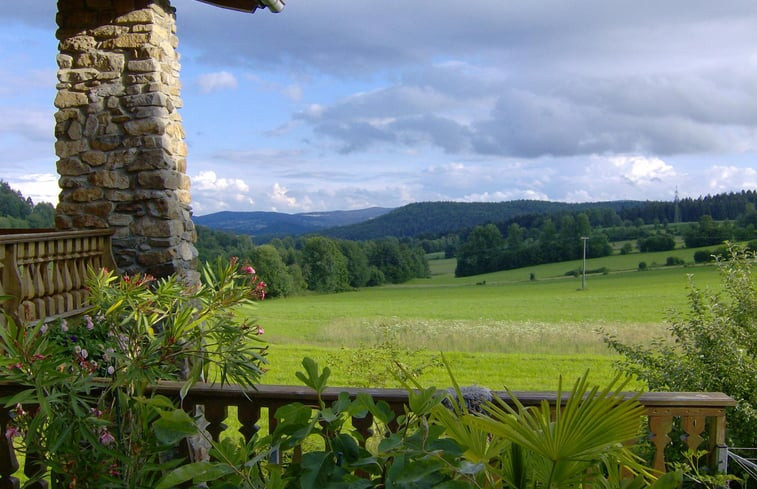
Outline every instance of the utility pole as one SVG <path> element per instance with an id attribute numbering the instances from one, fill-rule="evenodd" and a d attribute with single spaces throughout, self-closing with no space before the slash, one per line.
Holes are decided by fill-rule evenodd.
<path id="1" fill-rule="evenodd" d="M 586 259 L 587 245 L 587 241 L 590 237 L 580 237 L 583 241 L 583 262 L 582 285 L 582 290 L 585 290 L 586 286 Z"/>

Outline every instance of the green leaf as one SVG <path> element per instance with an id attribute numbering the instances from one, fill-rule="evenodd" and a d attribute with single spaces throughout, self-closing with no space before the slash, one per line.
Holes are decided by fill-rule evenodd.
<path id="1" fill-rule="evenodd" d="M 190 480 L 196 483 L 209 482 L 234 472 L 234 468 L 226 465 L 219 464 L 214 462 L 203 461 L 180 466 L 167 474 L 156 484 L 155 489 L 166 489 L 176 487 Z"/>
<path id="2" fill-rule="evenodd" d="M 179 409 L 168 411 L 160 412 L 160 418 L 154 422 L 152 426 L 155 434 L 159 441 L 168 445 L 172 445 L 187 437 L 197 433 L 197 427 L 193 419 L 184 411 Z"/>

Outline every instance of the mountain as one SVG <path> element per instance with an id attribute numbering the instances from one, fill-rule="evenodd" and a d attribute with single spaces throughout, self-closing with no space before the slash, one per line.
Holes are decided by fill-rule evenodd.
<path id="1" fill-rule="evenodd" d="M 622 210 L 645 205 L 643 201 L 617 201 L 586 203 L 568 203 L 530 200 L 516 200 L 518 201 L 475 203 L 453 202 L 425 202 L 409 204 L 370 220 L 350 225 L 320 231 L 323 235 L 338 238 L 354 240 L 368 240 L 391 236 L 399 238 L 407 237 L 436 236 L 487 223 L 501 223 L 520 216 L 551 214 L 565 212 L 580 212 L 590 209 L 611 209 L 617 212 Z"/>
<path id="2" fill-rule="evenodd" d="M 267 236 L 298 235 L 321 231 L 327 228 L 338 227 L 371 220 L 392 210 L 388 208 L 373 207 L 359 210 L 343 211 L 314 212 L 293 214 L 257 211 L 253 212 L 245 212 L 225 211 L 207 215 L 192 217 L 195 224 L 218 230 L 228 231 L 238 234 L 246 234 L 258 237 Z"/>
<path id="3" fill-rule="evenodd" d="M 568 203 L 528 200 L 518 200 L 505 202 L 487 203 L 439 202 L 425 202 L 409 204 L 396 209 L 374 207 L 360 210 L 291 214 L 272 212 L 238 212 L 226 211 L 193 218 L 196 224 L 219 230 L 259 237 L 267 237 L 316 233 L 330 237 L 354 240 L 368 240 L 391 236 L 398 238 L 441 235 L 487 223 L 501 223 L 520 216 L 573 212 L 602 208 L 618 211 L 644 205 L 642 201 L 622 201 L 583 203 Z"/>

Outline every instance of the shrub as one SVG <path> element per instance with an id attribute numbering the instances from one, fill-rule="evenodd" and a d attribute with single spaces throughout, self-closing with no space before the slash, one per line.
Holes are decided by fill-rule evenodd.
<path id="1" fill-rule="evenodd" d="M 670 319 L 669 334 L 673 341 L 666 338 L 655 339 L 649 347 L 622 344 L 610 335 L 605 341 L 616 351 L 625 357 L 620 364 L 624 371 L 646 381 L 651 390 L 695 391 L 722 391 L 737 400 L 739 404 L 729 410 L 729 446 L 753 446 L 757 435 L 757 286 L 752 272 L 757 259 L 755 252 L 729 245 L 729 261 L 718 259 L 723 291 L 719 293 L 699 289 L 691 282 L 689 286 L 689 311 L 674 314 Z"/>
<path id="2" fill-rule="evenodd" d="M 685 261 L 681 258 L 679 257 L 671 256 L 666 258 L 666 266 L 671 266 L 684 265 Z"/>
<path id="3" fill-rule="evenodd" d="M 642 261 L 638 263 L 638 270 L 640 271 L 644 271 L 648 269 L 648 266 L 646 262 Z"/>
<path id="4" fill-rule="evenodd" d="M 266 350 L 259 337 L 263 330 L 248 318 L 235 314 L 234 309 L 262 296 L 264 290 L 251 267 L 241 267 L 234 259 L 227 264 L 219 262 L 202 270 L 203 284 L 190 288 L 174 276 L 159 281 L 147 276 L 118 276 L 105 270 L 89 271 L 87 281 L 92 307 L 80 321 L 60 321 L 52 324 L 18 325 L 8 316 L 0 327 L 0 365 L 4 380 L 29 387 L 6 402 L 17 407 L 9 436 L 22 436 L 26 452 L 45 456 L 39 467 L 41 472 L 50 471 L 57 487 L 152 487 L 162 474 L 162 463 L 178 441 L 198 431 L 194 420 L 169 399 L 144 391 L 147 385 L 162 380 L 185 380 L 182 397 L 197 380 L 232 382 L 250 386 L 261 377 Z M 28 412 L 26 405 L 39 406 Z"/>

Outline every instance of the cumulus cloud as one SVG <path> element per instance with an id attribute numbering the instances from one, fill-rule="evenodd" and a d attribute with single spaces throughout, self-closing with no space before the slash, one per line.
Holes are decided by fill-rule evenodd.
<path id="1" fill-rule="evenodd" d="M 200 171 L 197 175 L 191 177 L 193 189 L 203 191 L 225 192 L 229 191 L 234 192 L 247 192 L 250 190 L 248 185 L 241 179 L 228 178 L 218 177 L 214 170 Z"/>
<path id="2" fill-rule="evenodd" d="M 225 90 L 236 89 L 238 84 L 236 77 L 233 74 L 226 71 L 219 71 L 221 72 L 206 73 L 199 75 L 197 79 L 197 83 L 203 93 L 210 93 Z"/>
<path id="3" fill-rule="evenodd" d="M 659 158 L 651 158 L 640 156 L 619 156 L 609 158 L 609 162 L 620 171 L 622 175 L 626 180 L 635 185 L 642 185 L 654 182 L 660 182 L 678 176 L 673 167 L 667 164 Z"/>

